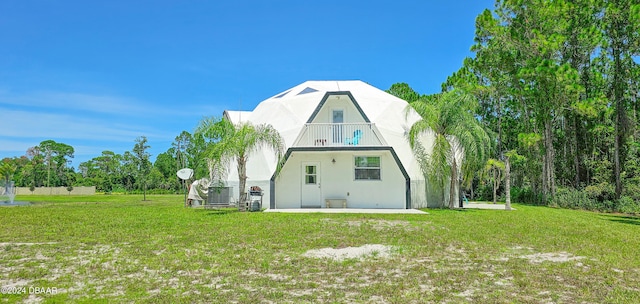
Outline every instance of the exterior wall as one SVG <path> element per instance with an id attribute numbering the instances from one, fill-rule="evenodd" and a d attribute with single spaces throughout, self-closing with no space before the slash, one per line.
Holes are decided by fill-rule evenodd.
<path id="1" fill-rule="evenodd" d="M 259 186 L 263 191 L 263 208 L 269 208 L 270 187 L 270 179 L 272 176 L 276 166 L 277 161 L 275 156 L 275 152 L 262 146 L 258 151 L 252 152 L 248 158 L 246 169 L 247 178 L 245 191 L 248 191 L 250 186 Z M 239 197 L 239 180 L 237 170 L 237 164 L 234 158 L 229 167 L 227 173 L 227 177 L 225 180 L 225 186 L 232 187 L 232 194 L 231 201 L 236 202 Z"/>
<path id="2" fill-rule="evenodd" d="M 319 152 L 293 152 L 287 161 L 280 174 L 276 179 L 275 192 L 275 205 L 277 209 L 290 208 L 301 208 L 301 202 L 303 178 L 303 163 L 311 161 L 319 163 L 320 198 L 315 205 L 325 208 L 325 199 L 347 199 L 347 208 L 391 208 L 402 209 L 406 208 L 406 182 L 405 178 L 393 157 L 389 151 L 323 151 Z M 381 180 L 354 180 L 354 156 L 379 156 L 381 163 Z M 335 164 L 331 161 L 335 159 Z"/>
<path id="3" fill-rule="evenodd" d="M 245 189 L 247 192 L 251 186 L 256 186 L 260 187 L 263 191 L 263 198 L 262 208 L 269 208 L 270 200 L 270 180 L 255 180 L 247 179 Z M 225 182 L 225 186 L 231 187 L 231 197 L 230 202 L 237 203 L 239 196 L 239 181 L 234 180 L 232 181 Z M 254 199 L 258 199 L 255 196 Z"/>
<path id="4" fill-rule="evenodd" d="M 332 123 L 332 109 L 340 109 L 344 110 L 344 123 L 364 123 L 365 121 L 357 109 L 347 95 L 339 95 L 334 96 L 330 96 L 325 102 L 323 106 L 317 114 L 312 122 L 313 123 Z M 341 98 L 337 99 L 338 96 Z"/>
<path id="5" fill-rule="evenodd" d="M 411 200 L 412 208 L 428 208 L 428 203 L 426 187 L 427 186 L 425 180 L 411 180 Z"/>
<path id="6" fill-rule="evenodd" d="M 80 186 L 72 188 L 74 189 L 69 193 L 66 187 L 36 187 L 32 193 L 28 187 L 16 187 L 16 194 L 19 195 L 69 195 L 94 195 L 96 191 L 95 186 Z"/>

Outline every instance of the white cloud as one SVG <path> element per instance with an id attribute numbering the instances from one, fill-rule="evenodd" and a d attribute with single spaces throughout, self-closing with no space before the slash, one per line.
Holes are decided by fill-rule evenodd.
<path id="1" fill-rule="evenodd" d="M 214 102 L 201 104 L 196 104 L 185 101 L 181 101 L 171 104 L 167 104 L 157 103 L 151 104 L 134 98 L 72 92 L 53 92 L 49 91 L 24 94 L 16 94 L 6 90 L 0 90 L 0 106 L 5 105 L 10 106 L 13 108 L 45 110 L 59 112 L 87 112 L 95 114 L 101 114 L 123 116 L 154 117 L 199 117 L 213 115 L 221 115 L 224 108 Z"/>
<path id="2" fill-rule="evenodd" d="M 6 137 L 29 138 L 50 138 L 73 139 L 98 140 L 121 141 L 128 141 L 142 134 L 149 134 L 148 127 L 138 126 L 132 124 L 127 126 L 117 125 L 113 122 L 96 118 L 84 117 L 77 117 L 67 114 L 45 113 L 15 110 L 0 109 L 0 119 L 4 127 L 0 129 L 0 136 Z"/>
<path id="3" fill-rule="evenodd" d="M 133 98 L 77 93 L 53 92 L 43 92 L 19 94 L 0 88 L 0 158 L 24 155 L 27 149 L 49 139 L 68 144 L 74 147 L 75 153 L 74 165 L 98 155 L 106 149 L 120 154 L 132 148 L 136 137 L 143 135 L 147 137 L 151 143 L 154 155 L 165 151 L 177 135 L 184 130 L 192 132 L 202 117 L 213 115 L 221 115 L 225 107 L 213 102 L 192 102 L 184 101 L 168 105 L 159 103 L 150 105 Z"/>
<path id="4" fill-rule="evenodd" d="M 34 108 L 54 110 L 73 111 L 87 111 L 96 113 L 115 114 L 121 115 L 124 114 L 136 114 L 147 111 L 149 107 L 140 106 L 140 102 L 129 98 L 87 94 L 81 93 L 57 92 L 40 92 L 21 95 L 13 94 L 7 91 L 4 91 L 0 93 L 0 104 L 19 106 L 26 108 Z"/>

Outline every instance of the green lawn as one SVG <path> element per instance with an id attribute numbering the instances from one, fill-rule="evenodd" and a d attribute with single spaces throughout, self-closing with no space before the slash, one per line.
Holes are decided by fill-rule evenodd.
<path id="1" fill-rule="evenodd" d="M 40 298 L 52 302 L 132 302 L 297 303 L 301 302 L 354 303 L 486 302 L 491 303 L 640 303 L 640 218 L 617 215 L 516 205 L 517 211 L 487 210 L 428 210 L 428 215 L 242 213 L 232 210 L 185 209 L 180 196 L 147 196 L 149 201 L 142 202 L 142 196 L 95 195 L 46 197 L 22 196 L 18 200 L 46 201 L 28 207 L 0 207 L 0 285 L 5 293 L 0 296 L 0 302 L 36 301 Z M 304 254 L 312 249 L 357 247 L 368 244 L 391 245 L 391 255 L 374 254 L 360 259 L 335 260 L 308 257 Z M 56 289 L 56 294 L 36 293 L 34 287 Z M 16 287 L 26 294 L 8 295 L 5 287 Z"/>

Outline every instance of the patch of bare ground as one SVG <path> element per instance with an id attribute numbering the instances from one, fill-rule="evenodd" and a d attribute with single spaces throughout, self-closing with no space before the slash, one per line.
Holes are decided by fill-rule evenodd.
<path id="1" fill-rule="evenodd" d="M 392 247 L 390 246 L 378 244 L 366 244 L 366 245 L 355 247 L 337 248 L 339 249 L 330 248 L 314 249 L 308 251 L 302 256 L 314 258 L 325 258 L 340 261 L 348 259 L 361 259 L 369 257 L 388 258 L 391 254 Z"/>
<path id="2" fill-rule="evenodd" d="M 417 227 L 412 225 L 409 221 L 401 220 L 394 220 L 374 219 L 352 220 L 343 221 L 329 218 L 322 219 L 322 221 L 326 223 L 338 225 L 347 225 L 351 227 L 367 227 L 377 231 L 380 231 L 388 229 L 400 228 L 408 231 L 412 231 L 417 230 Z"/>
<path id="3" fill-rule="evenodd" d="M 30 294 L 24 301 L 23 303 L 26 304 L 35 304 L 40 303 L 45 300 L 44 299 L 34 294 Z"/>
<path id="4" fill-rule="evenodd" d="M 589 261 L 595 260 L 565 252 L 547 253 L 536 252 L 533 248 L 509 248 L 505 254 L 495 256 L 474 254 L 474 250 L 455 245 L 450 245 L 439 252 L 434 252 L 428 257 L 401 258 L 399 263 L 410 276 L 414 275 L 417 268 L 430 280 L 424 281 L 418 285 L 420 291 L 426 294 L 446 294 L 455 295 L 459 300 L 452 300 L 456 303 L 460 300 L 472 302 L 492 302 L 503 295 L 510 294 L 509 298 L 519 301 L 542 303 L 569 302 L 580 297 L 579 285 L 589 283 L 571 274 L 571 267 L 550 277 L 549 270 L 541 263 L 569 263 L 584 270 L 589 272 Z M 544 278 L 548 278 L 557 284 L 565 286 L 561 291 L 557 290 L 538 294 L 529 294 L 521 284 L 530 284 Z M 525 263 L 533 266 L 515 267 L 520 269 L 514 277 L 513 266 Z M 544 281 L 538 288 L 543 288 L 549 281 Z M 447 280 L 447 284 L 441 284 L 443 279 Z M 430 285 L 425 282 L 435 282 Z"/>
<path id="5" fill-rule="evenodd" d="M 536 263 L 551 262 L 561 263 L 580 260 L 586 258 L 581 256 L 575 256 L 569 253 L 565 252 L 559 252 L 555 253 L 537 253 L 526 255 L 519 256 L 519 258 L 525 259 L 532 263 Z"/>
<path id="6" fill-rule="evenodd" d="M 126 287 L 132 282 L 136 282 L 157 287 L 149 292 L 150 296 L 157 294 L 159 290 L 170 288 L 183 288 L 189 284 L 208 286 L 219 288 L 224 285 L 207 269 L 174 270 L 161 266 L 152 269 L 142 265 L 137 259 L 132 259 L 122 254 L 124 249 L 114 245 L 83 245 L 78 249 L 74 249 L 72 254 L 64 256 L 56 256 L 55 248 L 50 250 L 39 245 L 49 245 L 45 243 L 29 243 L 29 245 L 18 245 L 10 243 L 12 247 L 9 251 L 14 258 L 8 259 L 9 263 L 0 263 L 0 287 L 24 287 L 28 288 L 36 281 L 29 279 L 12 279 L 18 277 L 35 277 L 37 272 L 39 286 L 57 287 L 57 293 L 67 293 L 70 299 L 83 299 L 87 294 L 96 293 L 107 297 L 116 298 L 124 296 Z M 37 303 L 47 296 L 32 295 L 23 300 L 28 303 Z M 67 282 L 76 282 L 69 285 L 60 282 L 61 277 Z M 48 285 L 42 281 L 49 281 Z"/>
<path id="7" fill-rule="evenodd" d="M 545 253 L 535 252 L 533 248 L 529 247 L 516 246 L 511 248 L 508 253 L 493 260 L 500 261 L 507 261 L 513 258 L 524 259 L 531 263 L 538 264 L 545 262 L 563 263 L 567 262 L 578 261 L 587 258 L 582 256 L 576 256 L 570 253 L 562 251 L 563 252 L 549 252 Z M 581 263 L 576 263 L 577 266 L 585 266 Z"/>
<path id="8" fill-rule="evenodd" d="M 17 242 L 2 242 L 1 244 L 0 242 L 0 247 L 13 246 L 28 246 L 45 245 L 49 245 L 58 244 L 55 242 L 37 242 L 33 243 Z"/>

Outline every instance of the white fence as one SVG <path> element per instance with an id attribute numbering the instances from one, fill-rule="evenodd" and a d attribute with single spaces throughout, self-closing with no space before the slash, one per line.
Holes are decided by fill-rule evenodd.
<path id="1" fill-rule="evenodd" d="M 35 187 L 33 193 L 29 187 L 16 187 L 16 194 L 19 195 L 94 195 L 96 191 L 95 186 L 79 186 L 77 187 L 73 187 L 73 191 L 69 192 L 66 187 Z"/>

